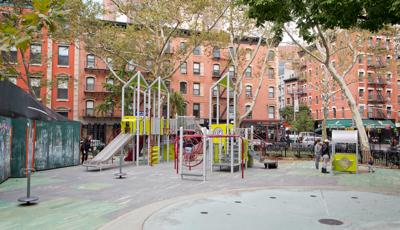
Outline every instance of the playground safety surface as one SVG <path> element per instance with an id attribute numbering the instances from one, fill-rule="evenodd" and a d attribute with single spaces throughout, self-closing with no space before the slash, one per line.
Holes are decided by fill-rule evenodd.
<path id="1" fill-rule="evenodd" d="M 172 163 L 164 163 L 153 167 L 143 166 L 138 167 L 131 165 L 123 167 L 127 175 L 126 179 L 114 179 L 113 174 L 117 172 L 117 168 L 100 171 L 87 171 L 81 166 L 38 172 L 32 176 L 32 189 L 31 194 L 40 198 L 40 203 L 32 206 L 19 206 L 17 198 L 25 195 L 26 178 L 10 179 L 0 185 L 0 229 L 143 229 L 147 230 L 158 229 L 378 229 L 400 229 L 400 169 L 377 169 L 375 173 L 369 174 L 363 166 L 359 175 L 344 174 L 334 175 L 322 174 L 314 168 L 312 161 L 280 161 L 278 169 L 264 169 L 264 165 L 258 164 L 245 171 L 245 178 L 241 179 L 241 173 L 214 172 L 206 182 L 187 180 L 182 180 L 175 174 Z"/>

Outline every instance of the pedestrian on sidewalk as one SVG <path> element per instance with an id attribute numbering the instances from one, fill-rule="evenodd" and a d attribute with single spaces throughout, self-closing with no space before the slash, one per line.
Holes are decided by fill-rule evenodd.
<path id="1" fill-rule="evenodd" d="M 374 162 L 372 157 L 371 156 L 368 162 L 368 170 L 370 174 L 371 172 L 374 173 L 375 172 L 373 166 Z"/>
<path id="2" fill-rule="evenodd" d="M 322 147 L 322 156 L 323 164 L 321 172 L 324 173 L 328 173 L 327 168 L 328 163 L 330 158 L 329 147 L 329 141 L 326 139 L 323 144 Z"/>
<path id="3" fill-rule="evenodd" d="M 317 139 L 314 148 L 315 164 L 315 166 L 318 171 L 319 168 L 319 164 L 321 157 L 322 149 L 322 145 L 319 139 Z"/>

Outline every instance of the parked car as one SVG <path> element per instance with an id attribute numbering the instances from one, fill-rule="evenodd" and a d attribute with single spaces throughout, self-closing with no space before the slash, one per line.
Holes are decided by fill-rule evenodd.
<path id="1" fill-rule="evenodd" d="M 304 147 L 313 147 L 315 142 L 315 141 L 319 140 L 322 141 L 322 137 L 320 136 L 314 135 L 316 136 L 304 136 L 301 142 L 301 146 Z"/>

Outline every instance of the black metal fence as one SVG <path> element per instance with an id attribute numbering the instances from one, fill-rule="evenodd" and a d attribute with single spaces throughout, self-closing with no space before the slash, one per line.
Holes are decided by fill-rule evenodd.
<path id="1" fill-rule="evenodd" d="M 388 167 L 393 167 L 398 166 L 396 167 L 400 168 L 400 151 L 396 150 L 373 150 L 372 149 L 371 154 L 373 158 L 374 164 L 383 165 L 387 166 Z"/>
<path id="2" fill-rule="evenodd" d="M 287 143 L 283 142 L 276 142 L 275 144 L 269 145 L 266 146 L 266 150 L 265 152 L 268 157 L 287 157 L 308 158 L 312 158 L 314 155 L 312 146 L 306 146 L 296 143 L 291 143 L 290 146 Z"/>

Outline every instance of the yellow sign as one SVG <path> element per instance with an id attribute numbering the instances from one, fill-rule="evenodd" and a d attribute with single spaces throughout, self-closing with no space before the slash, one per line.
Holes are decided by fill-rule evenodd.
<path id="1" fill-rule="evenodd" d="M 214 135 L 227 135 L 227 125 L 225 124 L 212 124 L 211 127 L 211 134 Z M 226 138 L 213 138 L 213 143 L 224 143 L 226 140 Z M 232 133 L 233 129 L 233 124 L 229 124 L 230 133 Z"/>
<path id="2" fill-rule="evenodd" d="M 335 153 L 332 163 L 333 169 L 334 171 L 347 172 L 351 172 L 356 173 L 357 167 L 357 161 L 356 154 L 354 153 Z"/>

